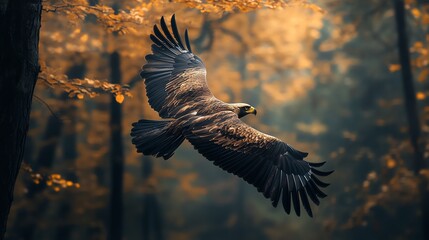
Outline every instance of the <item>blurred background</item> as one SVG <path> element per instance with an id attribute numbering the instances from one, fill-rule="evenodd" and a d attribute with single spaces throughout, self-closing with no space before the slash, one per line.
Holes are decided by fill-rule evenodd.
<path id="1" fill-rule="evenodd" d="M 394 1 L 372 0 L 259 1 L 255 0 L 235 1 L 163 0 L 153 1 L 109 0 L 46 0 L 44 4 L 40 37 L 40 61 L 42 68 L 35 92 L 23 166 L 18 179 L 5 239 L 137 239 L 161 240 L 270 239 L 423 239 L 421 200 L 429 189 L 419 188 L 419 181 L 429 178 L 429 170 L 416 167 L 417 157 L 411 144 L 401 71 Z M 149 34 L 162 15 L 168 19 L 175 13 L 181 34 L 188 27 L 193 50 L 206 64 L 209 87 L 217 97 L 227 102 L 246 102 L 258 108 L 258 116 L 247 116 L 244 121 L 257 129 L 280 138 L 300 150 L 309 152 L 309 162 L 327 161 L 325 170 L 336 169 L 325 181 L 332 183 L 326 190 L 328 197 L 322 200 L 320 206 L 312 206 L 315 217 L 287 215 L 281 207 L 275 208 L 252 186 L 213 165 L 185 142 L 168 161 L 137 154 L 129 135 L 132 123 L 142 118 L 160 119 L 149 106 L 139 72 L 150 49 Z M 408 40 L 417 102 L 410 107 L 417 108 L 421 140 L 427 138 L 429 130 L 429 6 L 426 1 L 405 0 L 405 14 Z M 428 149 L 421 143 L 421 155 L 428 159 Z"/>

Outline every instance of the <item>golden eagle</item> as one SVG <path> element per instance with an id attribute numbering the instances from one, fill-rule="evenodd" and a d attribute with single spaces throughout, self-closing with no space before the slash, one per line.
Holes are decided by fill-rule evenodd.
<path id="1" fill-rule="evenodd" d="M 147 94 L 151 107 L 158 112 L 159 116 L 169 120 L 141 120 L 133 124 L 133 128 L 131 132 L 132 142 L 141 153 L 167 159 L 171 157 L 182 142 L 187 139 L 199 153 L 227 172 L 235 174 L 256 187 L 266 198 L 270 198 L 273 206 L 277 207 L 280 197 L 285 211 L 289 214 L 292 206 L 299 217 L 301 202 L 310 217 L 312 212 L 309 202 L 309 198 L 318 206 L 319 199 L 327 196 L 319 188 L 328 187 L 327 183 L 320 181 L 317 176 L 327 176 L 334 171 L 324 172 L 317 169 L 325 163 L 310 163 L 303 159 L 309 154 L 297 150 L 277 138 L 258 131 L 242 122 L 240 118 L 248 114 L 256 114 L 256 109 L 248 104 L 242 103 L 229 104 L 222 101 L 213 96 L 207 85 L 206 78 L 206 69 L 201 59 L 192 53 L 187 30 L 185 32 L 185 46 L 182 41 L 173 15 L 171 19 L 171 33 L 163 17 L 160 21 L 161 31 L 156 24 L 150 37 L 153 42 L 152 49 L 153 53 L 146 56 L 147 63 L 143 67 L 141 76 L 145 81 Z"/>

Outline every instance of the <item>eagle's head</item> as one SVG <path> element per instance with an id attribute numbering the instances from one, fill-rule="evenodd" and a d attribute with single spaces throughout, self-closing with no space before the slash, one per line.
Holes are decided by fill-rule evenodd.
<path id="1" fill-rule="evenodd" d="M 256 115 L 257 114 L 257 110 L 252 106 L 246 103 L 232 103 L 234 104 L 229 104 L 233 107 L 233 111 L 237 114 L 239 118 L 246 116 L 248 114 L 252 114 Z"/>

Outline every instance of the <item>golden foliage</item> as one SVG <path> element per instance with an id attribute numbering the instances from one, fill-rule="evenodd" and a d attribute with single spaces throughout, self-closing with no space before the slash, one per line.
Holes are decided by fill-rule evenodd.
<path id="1" fill-rule="evenodd" d="M 324 39 L 324 41 L 319 45 L 319 50 L 323 52 L 328 52 L 333 51 L 340 48 L 350 41 L 356 37 L 357 33 L 357 27 L 355 23 L 349 23 L 344 19 L 345 17 L 338 14 L 334 14 L 336 15 L 331 15 L 327 16 L 328 24 L 332 26 L 332 30 L 329 38 Z"/>
<path id="2" fill-rule="evenodd" d="M 319 135 L 324 133 L 327 131 L 327 127 L 324 124 L 317 121 L 315 121 L 309 124 L 303 123 L 297 123 L 296 126 L 297 129 L 302 132 L 307 133 L 314 135 Z"/>
<path id="3" fill-rule="evenodd" d="M 265 9 L 246 14 L 231 14 L 219 21 L 213 29 L 216 40 L 211 48 L 217 50 L 201 56 L 207 66 L 212 66 L 208 70 L 208 82 L 215 95 L 226 101 L 251 101 L 243 98 L 243 91 L 259 92 L 262 106 L 276 104 L 284 104 L 305 97 L 316 85 L 314 78 L 317 73 L 316 69 L 319 62 L 314 62 L 314 53 L 313 42 L 321 36 L 320 32 L 323 26 L 323 15 L 311 11 L 305 11 L 288 8 L 280 10 Z M 220 64 L 218 59 L 228 59 L 228 63 Z"/>
<path id="4" fill-rule="evenodd" d="M 115 98 L 115 99 L 118 103 L 122 103 L 124 100 L 124 94 L 123 96 L 120 92 L 120 94 L 117 94 Z"/>
<path id="5" fill-rule="evenodd" d="M 95 16 L 100 23 L 110 32 L 117 32 L 121 34 L 124 34 L 128 32 L 136 32 L 135 25 L 139 25 L 144 23 L 146 14 L 152 3 L 146 3 L 142 1 L 138 1 L 138 6 L 125 10 L 120 9 L 117 13 L 112 7 L 106 5 L 98 4 L 94 6 L 89 5 L 89 2 L 85 0 L 46 0 L 43 5 L 43 10 L 47 12 L 52 12 L 65 15 L 70 22 L 75 24 L 80 21 L 84 20 L 86 16 L 91 15 Z"/>
<path id="6" fill-rule="evenodd" d="M 263 8 L 276 9 L 282 9 L 290 7 L 302 7 L 310 9 L 319 12 L 324 13 L 323 9 L 315 4 L 311 3 L 307 1 L 299 0 L 292 0 L 288 1 L 280 0 L 240 0 L 235 1 L 233 0 L 210 0 L 206 1 L 196 0 L 175 0 L 175 2 L 184 3 L 189 7 L 198 9 L 202 12 L 213 13 L 236 12 L 247 12 L 252 11 Z"/>
<path id="7" fill-rule="evenodd" d="M 92 98 L 99 95 L 100 91 L 103 92 L 109 92 L 115 95 L 115 98 L 118 103 L 122 103 L 124 100 L 124 96 L 132 97 L 132 96 L 127 85 L 112 84 L 105 81 L 90 79 L 86 78 L 82 79 L 68 79 L 67 75 L 61 74 L 57 74 L 50 68 L 42 65 L 42 70 L 39 74 L 39 79 L 44 83 L 50 87 L 54 88 L 58 88 L 62 89 L 68 93 L 70 98 L 76 97 L 79 99 L 84 99 L 85 96 Z"/>
<path id="8" fill-rule="evenodd" d="M 398 168 L 395 172 L 393 177 L 387 182 L 381 185 L 378 193 L 374 194 L 367 194 L 365 201 L 362 206 L 356 209 L 348 221 L 344 226 L 346 228 L 352 228 L 356 226 L 360 226 L 366 222 L 365 219 L 369 214 L 372 209 L 376 206 L 383 207 L 386 211 L 391 212 L 395 211 L 395 204 L 406 204 L 418 199 L 418 193 L 417 189 L 418 179 L 411 171 L 405 168 Z M 368 179 L 364 181 L 363 187 L 368 190 L 373 183 L 377 181 L 377 176 L 375 172 L 373 172 L 368 175 Z"/>
<path id="9" fill-rule="evenodd" d="M 262 88 L 264 92 L 270 97 L 270 101 L 277 103 L 283 103 L 288 102 L 307 96 L 308 91 L 312 90 L 315 86 L 315 82 L 310 78 L 297 78 L 289 80 L 287 84 L 281 81 L 271 82 L 267 82 L 263 84 Z"/>
<path id="10" fill-rule="evenodd" d="M 50 188 L 56 192 L 60 191 L 62 189 L 71 188 L 69 187 L 79 188 L 81 187 L 79 183 L 68 180 L 64 178 L 59 174 L 58 173 L 44 174 L 37 172 L 34 171 L 30 165 L 26 163 L 22 163 L 22 168 L 25 172 L 29 174 L 33 183 L 37 185 L 42 184 Z"/>
<path id="11" fill-rule="evenodd" d="M 395 72 L 400 70 L 401 69 L 401 65 L 399 64 L 390 64 L 389 67 L 389 71 L 391 72 Z"/>
<path id="12" fill-rule="evenodd" d="M 418 100 L 424 100 L 426 98 L 426 94 L 423 92 L 417 92 L 416 97 Z"/>
<path id="13" fill-rule="evenodd" d="M 387 158 L 386 161 L 386 166 L 389 168 L 394 168 L 396 165 L 396 161 L 392 158 Z"/>
<path id="14" fill-rule="evenodd" d="M 416 0 L 407 0 L 406 3 L 406 9 L 411 12 L 411 14 L 418 22 L 417 26 L 419 27 L 421 32 L 425 33 L 423 37 L 413 43 L 410 49 L 410 52 L 413 53 L 411 63 L 415 71 L 419 72 L 417 79 L 420 83 L 426 81 L 429 74 L 429 34 L 426 33 L 429 31 L 429 8 L 424 5 L 419 4 Z M 401 66 L 398 64 L 391 64 L 389 67 L 389 71 L 394 72 L 400 70 Z M 421 97 L 424 95 L 417 95 Z"/>

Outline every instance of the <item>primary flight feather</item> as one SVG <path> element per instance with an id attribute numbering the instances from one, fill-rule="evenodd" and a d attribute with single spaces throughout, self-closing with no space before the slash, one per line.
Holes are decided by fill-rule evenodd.
<path id="1" fill-rule="evenodd" d="M 153 42 L 152 53 L 146 56 L 147 63 L 143 67 L 141 75 L 146 85 L 146 90 L 150 106 L 158 112 L 160 117 L 169 119 L 159 121 L 143 119 L 133 124 L 133 128 L 131 132 L 132 140 L 138 152 L 166 159 L 170 158 L 185 139 L 189 141 L 199 153 L 221 168 L 242 178 L 247 182 L 255 186 L 265 197 L 270 199 L 275 208 L 281 199 L 285 211 L 289 214 L 292 207 L 299 217 L 301 209 L 301 204 L 308 214 L 312 216 L 310 200 L 319 206 L 319 199 L 327 196 L 320 189 L 329 185 L 319 180 L 318 176 L 326 176 L 332 173 L 318 170 L 324 163 L 310 163 L 303 159 L 309 154 L 297 150 L 277 138 L 258 131 L 241 121 L 240 118 L 248 114 L 256 114 L 256 109 L 248 104 L 242 103 L 226 103 L 214 97 L 208 87 L 206 79 L 206 69 L 201 59 L 192 53 L 188 34 L 185 30 L 185 46 L 181 40 L 174 15 L 171 19 L 171 33 L 163 17 L 160 22 L 161 30 L 156 24 L 150 37 Z"/>

